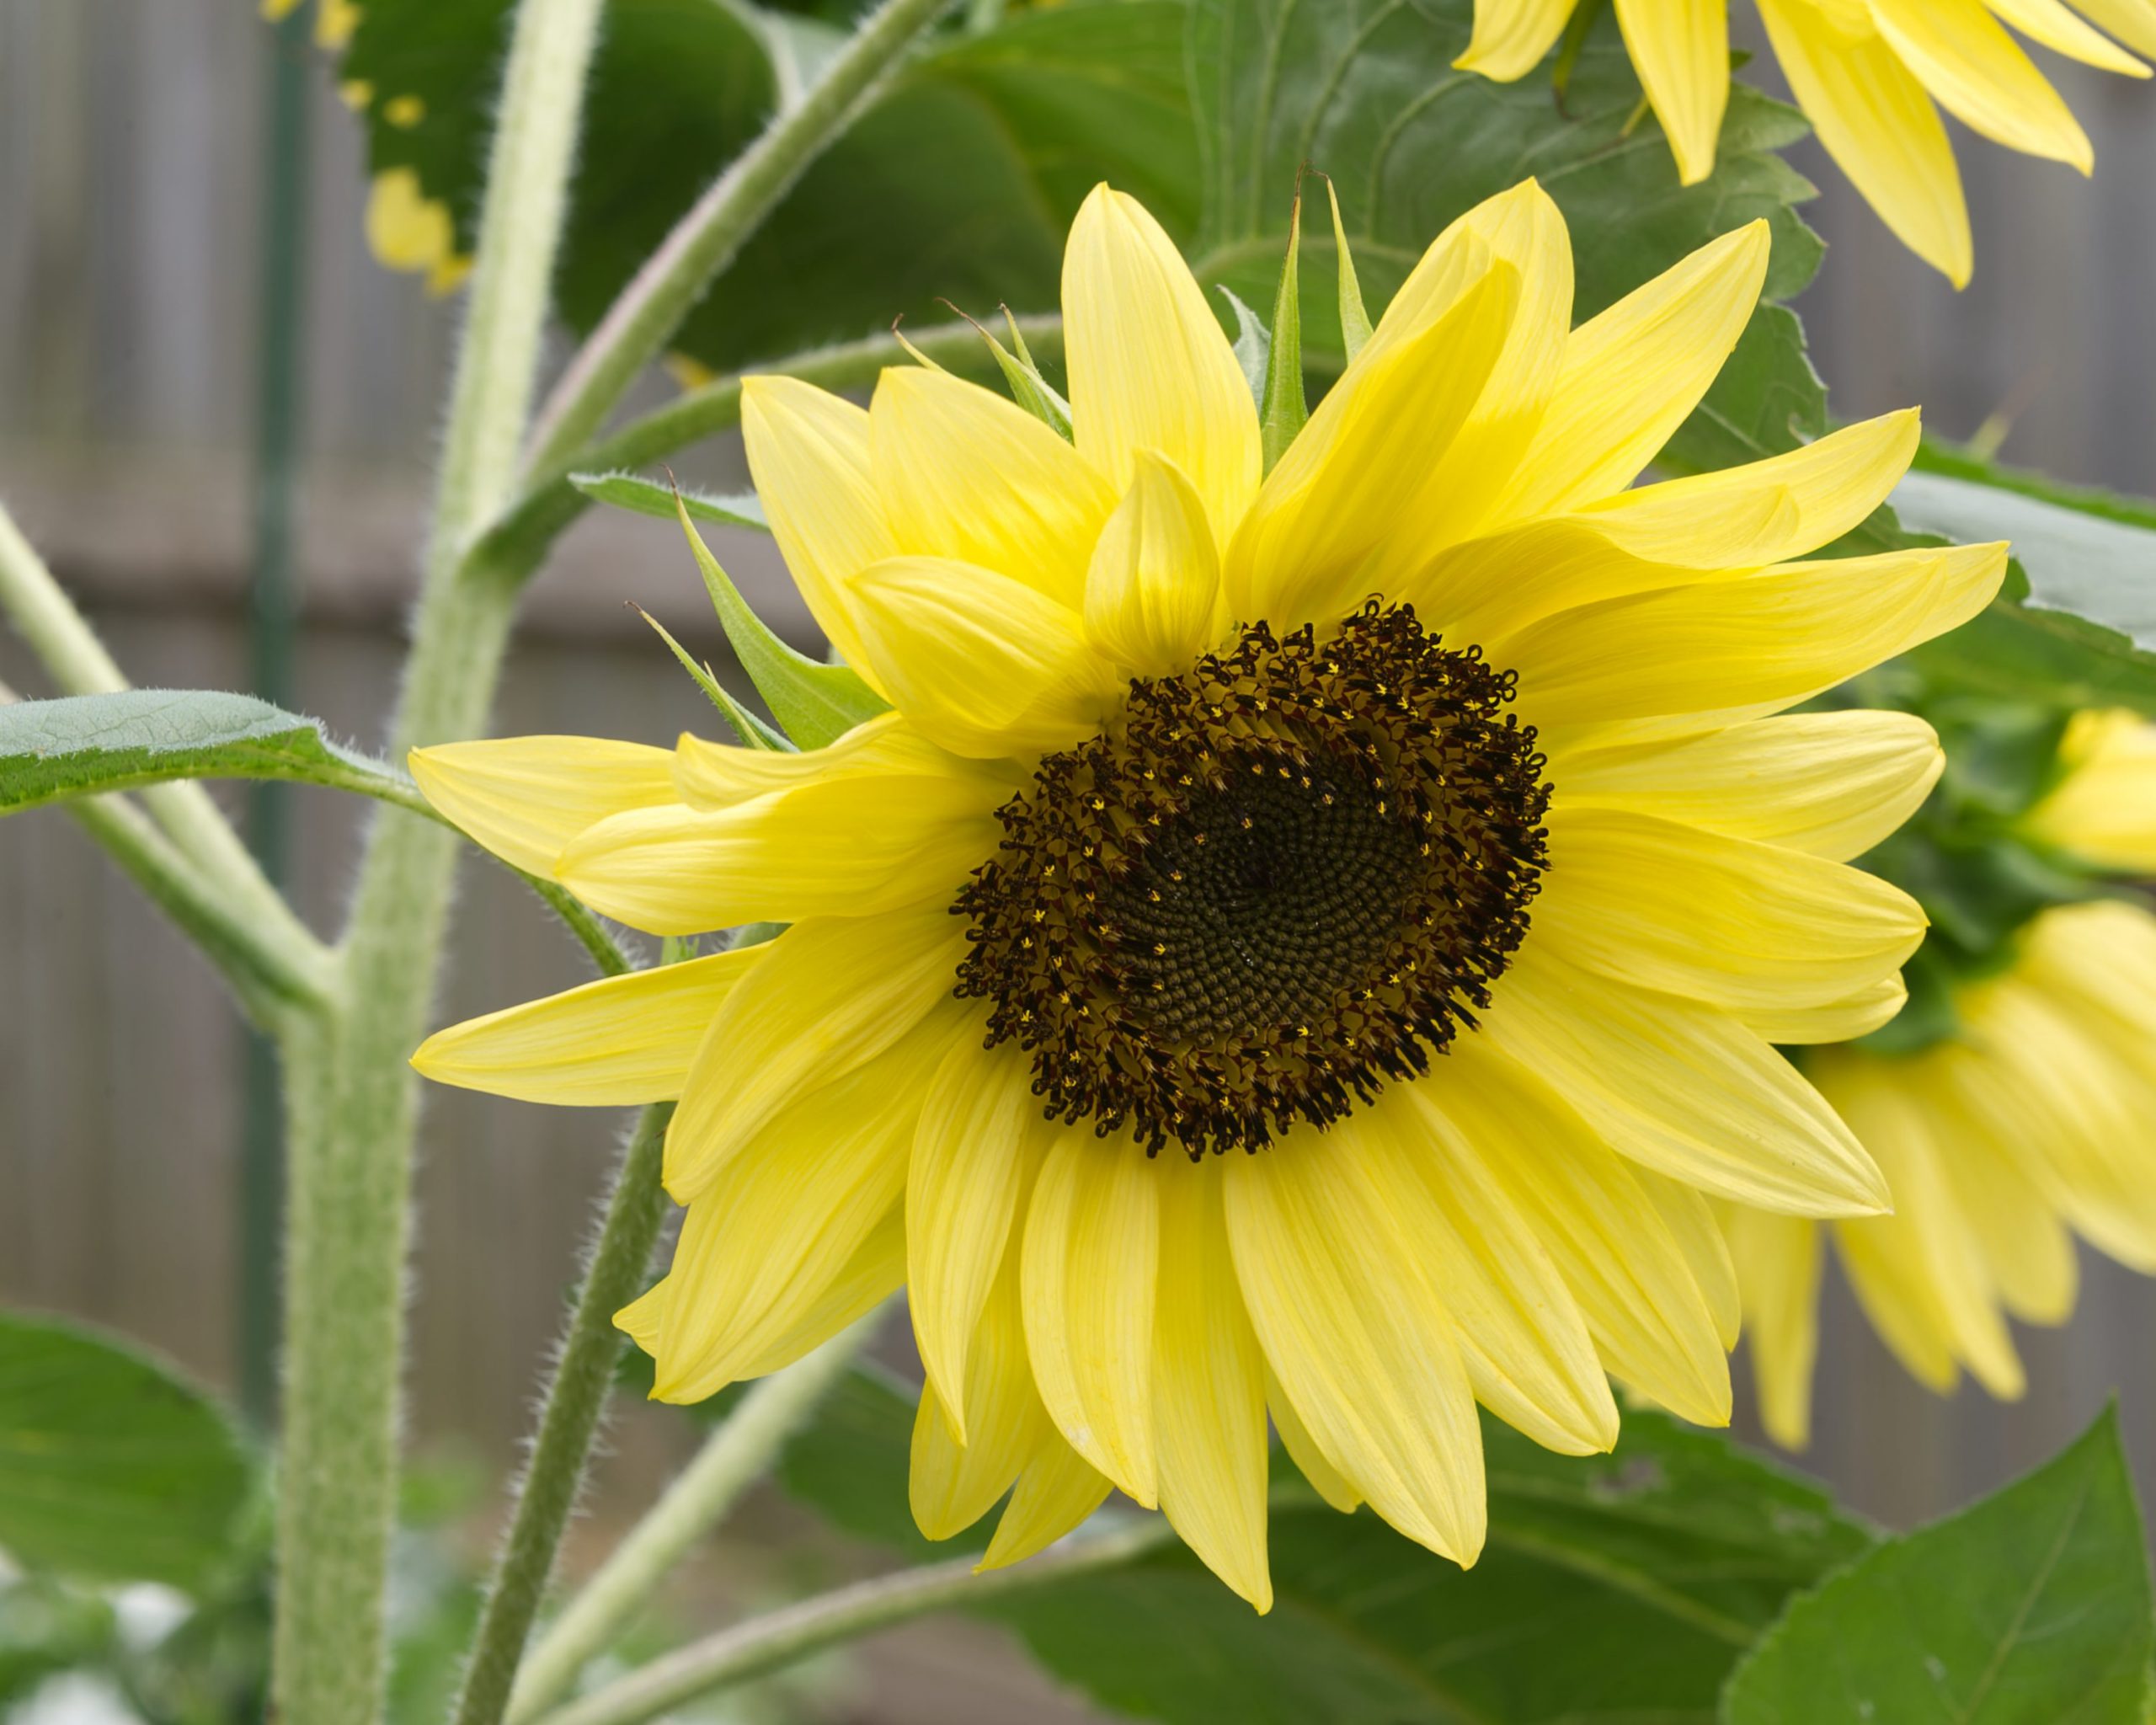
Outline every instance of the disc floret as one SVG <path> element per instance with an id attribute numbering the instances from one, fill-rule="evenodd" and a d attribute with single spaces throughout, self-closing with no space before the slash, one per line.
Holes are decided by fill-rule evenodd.
<path id="1" fill-rule="evenodd" d="M 1014 1039 L 1033 1055 L 1036 1088 L 1051 1114 L 1133 1134 L 1150 1155 L 1171 1141 L 1190 1154 L 1261 1147 L 1299 1119 L 1323 1127 L 1374 1096 L 1386 1080 L 1417 1077 L 1481 1007 L 1523 938 L 1545 857 L 1544 757 L 1511 708 L 1516 677 L 1424 632 L 1412 608 L 1371 601 L 1321 640 L 1310 625 L 1279 639 L 1262 622 L 1179 676 L 1134 681 L 1120 719 L 1088 743 L 1043 758 L 1029 788 L 1000 811 L 1006 839 L 953 906 L 974 921 L 957 991 L 990 1001 L 989 1044 Z"/>

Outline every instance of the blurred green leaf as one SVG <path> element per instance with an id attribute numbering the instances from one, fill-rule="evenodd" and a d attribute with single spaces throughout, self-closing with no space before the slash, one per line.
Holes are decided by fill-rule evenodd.
<path id="1" fill-rule="evenodd" d="M 319 784 L 408 803 L 417 795 L 408 782 L 377 761 L 330 743 L 318 722 L 291 714 L 252 697 L 213 691 L 133 690 L 0 705 L 0 814 L 61 799 L 182 779 L 218 777 L 279 779 Z"/>
<path id="2" fill-rule="evenodd" d="M 115 1617 L 109 1603 L 41 1578 L 27 1577 L 0 1584 L 0 1707 L 24 1700 L 51 1675 L 103 1662 L 115 1646 Z"/>
<path id="3" fill-rule="evenodd" d="M 2143 1717 L 2152 1645 L 2151 1589 L 2145 1538 L 2113 1409 L 2057 1458 L 2006 1489 L 1933 1526 L 1886 1542 L 1815 1592 L 1799 1599 L 1732 1677 L 1723 1701 L 1722 1725 L 2132 1725 Z"/>
<path id="4" fill-rule="evenodd" d="M 1063 7 L 1017 10 L 982 32 L 948 31 L 906 67 L 803 177 L 718 281 L 675 342 L 678 351 L 716 369 L 936 315 L 939 296 L 979 307 L 1054 308 L 1065 230 L 1087 190 L 1103 178 L 1141 197 L 1173 231 L 1187 235 L 1194 220 L 1194 147 L 1182 75 L 1183 7 L 1175 0 L 1076 0 Z M 609 0 L 593 82 L 558 295 L 571 324 L 587 329 L 681 213 L 755 134 L 776 103 L 814 71 L 818 28 L 746 3 L 695 0 Z M 462 250 L 472 247 L 493 90 L 505 39 L 509 0 L 367 0 L 341 74 L 365 89 L 371 168 L 414 173 L 427 196 L 447 205 Z"/>
<path id="5" fill-rule="evenodd" d="M 231 1561 L 236 1530 L 258 1485 L 254 1461 L 222 1407 L 168 1368 L 116 1339 L 60 1321 L 0 1313 L 0 1546 L 25 1569 L 94 1579 L 163 1581 L 183 1588 L 199 1587 Z"/>

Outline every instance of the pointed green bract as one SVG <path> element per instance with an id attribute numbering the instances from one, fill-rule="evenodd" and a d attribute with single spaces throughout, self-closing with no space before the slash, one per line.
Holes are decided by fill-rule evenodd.
<path id="1" fill-rule="evenodd" d="M 1047 382 L 1031 355 L 1015 318 L 1007 307 L 1004 309 L 1016 353 L 1006 349 L 990 329 L 977 323 L 974 325 L 992 353 L 1017 403 L 1070 442 L 1074 440 L 1073 421 L 1068 401 Z"/>
<path id="2" fill-rule="evenodd" d="M 1338 263 L 1338 305 L 1343 354 L 1351 365 L 1369 338 L 1373 327 L 1364 302 L 1340 209 L 1337 190 L 1329 176 L 1326 181 Z"/>
<path id="3" fill-rule="evenodd" d="M 1271 339 L 1264 375 L 1264 387 L 1259 402 L 1263 469 L 1269 473 L 1309 419 L 1302 366 L 1299 263 L 1302 196 L 1299 184 L 1291 211 L 1289 237 L 1274 304 Z"/>
<path id="4" fill-rule="evenodd" d="M 1272 340 L 1271 333 L 1257 313 L 1230 288 L 1222 285 L 1218 290 L 1229 304 L 1237 320 L 1237 331 L 1233 349 L 1256 401 L 1262 412 L 1265 396 Z"/>
<path id="5" fill-rule="evenodd" d="M 793 745 L 725 690 L 707 665 L 699 663 L 655 617 L 638 606 L 638 613 L 658 635 L 712 703 L 744 746 L 773 751 L 792 751 Z"/>
<path id="6" fill-rule="evenodd" d="M 759 619 L 700 537 L 683 504 L 675 510 L 721 622 L 739 659 L 790 740 L 799 748 L 819 748 L 889 708 L 850 668 L 816 662 L 785 644 Z"/>
<path id="7" fill-rule="evenodd" d="M 656 518 L 674 519 L 677 503 L 694 519 L 768 532 L 769 526 L 760 499 L 751 493 L 713 495 L 659 483 L 629 472 L 569 474 L 569 483 L 578 490 L 595 500 Z"/>

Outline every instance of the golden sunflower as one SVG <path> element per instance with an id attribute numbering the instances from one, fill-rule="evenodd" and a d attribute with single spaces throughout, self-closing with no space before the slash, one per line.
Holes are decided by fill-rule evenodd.
<path id="1" fill-rule="evenodd" d="M 2047 48 L 2101 69 L 2145 78 L 2150 68 L 2100 32 L 2156 56 L 2156 3 L 2145 0 L 1759 0 L 1759 13 L 1790 90 L 1827 151 L 1893 232 L 1959 288 L 1971 278 L 1972 251 L 1966 202 L 1940 106 L 1981 136 L 2023 152 L 2093 171 L 2093 149 L 2079 121 L 2000 22 Z M 1730 85 L 1727 0 L 1616 0 L 1616 15 L 1632 63 L 1666 133 L 1684 184 L 1698 184 L 1712 172 Z M 1564 29 L 1576 0 L 1476 0 L 1472 41 L 1455 65 L 1508 83 L 1537 66 Z"/>
<path id="2" fill-rule="evenodd" d="M 1529 181 L 1470 211 L 1433 243 L 1357 358 L 1267 476 L 1251 390 L 1196 280 L 1142 207 L 1102 187 L 1075 221 L 1062 280 L 1073 442 L 991 392 L 926 368 L 885 371 L 867 410 L 782 377 L 749 379 L 743 409 L 751 471 L 790 571 L 830 640 L 894 710 L 803 753 L 531 738 L 422 750 L 413 766 L 434 803 L 479 841 L 632 926 L 664 935 L 782 921 L 771 943 L 589 986 L 441 1033 L 415 1059 L 439 1080 L 556 1103 L 677 1098 L 664 1178 L 687 1212 L 670 1274 L 623 1314 L 667 1399 L 693 1400 L 787 1361 L 904 1284 L 925 1368 L 912 1489 L 922 1528 L 947 1536 L 1014 1491 L 986 1561 L 1011 1562 L 1075 1526 L 1113 1487 L 1160 1508 L 1230 1586 L 1266 1607 L 1267 1413 L 1319 1489 L 1466 1563 L 1486 1522 L 1476 1402 L 1558 1450 L 1604 1450 L 1619 1428 L 1607 1375 L 1698 1422 L 1726 1420 L 1737 1290 L 1705 1194 L 1815 1216 L 1876 1212 L 1887 1194 L 1865 1151 L 1770 1044 L 1846 1038 L 1892 1014 L 1924 921 L 1913 900 L 1841 861 L 1872 846 L 1922 800 L 1940 765 L 1930 729 L 1901 713 L 1770 716 L 1979 610 L 2003 575 L 2001 546 L 1801 563 L 1884 499 L 1916 446 L 1914 414 L 1886 416 L 1748 467 L 1626 489 L 1700 398 L 1750 317 L 1767 261 L 1764 223 L 1728 234 L 1574 330 L 1569 238 L 1555 204 Z"/>
<path id="3" fill-rule="evenodd" d="M 1965 1369 L 1994 1397 L 2018 1398 L 2025 1380 L 2006 1318 L 2057 1325 L 2070 1316 L 2077 1291 L 2073 1233 L 2132 1269 L 2156 1273 L 2156 918 L 2138 903 L 2116 898 L 2051 907 L 2030 918 L 2013 942 L 2004 969 L 1955 991 L 1956 1036 L 1914 1054 L 1893 1058 L 1849 1046 L 1808 1055 L 1805 1069 L 1885 1171 L 1897 1200 L 1894 1215 L 1835 1221 L 1837 1252 L 1865 1315 L 1896 1356 L 1919 1381 L 1943 1394 Z M 2079 713 L 2061 748 L 2062 780 L 2020 823 L 2027 836 L 2100 871 L 2156 877 L 2156 732 L 2129 713 Z M 1735 1208 L 1727 1215 L 1764 1423 L 1777 1441 L 1795 1449 L 1807 1441 L 1822 1241 L 1815 1222 Z"/>

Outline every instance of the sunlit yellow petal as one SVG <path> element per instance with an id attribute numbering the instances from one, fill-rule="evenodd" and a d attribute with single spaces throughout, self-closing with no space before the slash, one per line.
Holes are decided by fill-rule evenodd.
<path id="1" fill-rule="evenodd" d="M 1113 666 L 1087 643 L 1080 612 L 1012 579 L 977 566 L 927 558 L 904 558 L 875 563 L 856 578 L 852 589 L 861 616 L 862 662 L 892 702 L 926 736 L 959 755 L 986 758 L 1066 745 L 1097 729 L 1119 688 Z"/>
<path id="2" fill-rule="evenodd" d="M 1235 1279 L 1222 1208 L 1222 1176 L 1217 1158 L 1196 1166 L 1167 1170 L 1160 1188 L 1161 1258 L 1154 1343 L 1154 1408 L 1161 1507 L 1182 1537 L 1214 1573 L 1263 1613 L 1273 1600 L 1267 1555 L 1267 1444 L 1262 1362 Z"/>
<path id="3" fill-rule="evenodd" d="M 675 781 L 681 800 L 696 810 L 720 810 L 776 792 L 854 776 L 976 777 L 985 771 L 998 772 L 997 783 L 1014 790 L 1023 779 L 1006 763 L 985 764 L 954 756 L 927 740 L 899 713 L 878 714 L 820 749 L 787 751 L 712 742 L 686 734 L 678 740 L 675 755 Z"/>
<path id="4" fill-rule="evenodd" d="M 933 556 L 990 568 L 1074 608 L 1082 602 L 1088 555 L 1115 499 L 1107 480 L 1054 430 L 1001 395 L 925 366 L 884 371 L 869 410 L 873 465 L 877 488 L 899 554 Z"/>
<path id="5" fill-rule="evenodd" d="M 1078 1527 L 1097 1509 L 1113 1487 L 1107 1477 L 1097 1471 L 1056 1434 L 1044 1439 L 1018 1481 L 985 1554 L 976 1567 L 982 1572 L 1006 1567 L 1038 1553 Z"/>
<path id="6" fill-rule="evenodd" d="M 1353 1513 L 1364 1501 L 1362 1494 L 1322 1453 L 1267 1365 L 1264 1370 L 1267 1404 L 1283 1444 L 1299 1471 L 1326 1503 L 1342 1513 Z"/>
<path id="7" fill-rule="evenodd" d="M 941 1402 L 933 1382 L 924 1384 L 912 1439 L 910 1465 L 910 1498 L 917 1524 L 929 1539 L 947 1539 L 974 1524 L 1001 1498 L 1054 1433 L 1033 1383 L 1024 1337 L 1017 1253 L 1011 1252 L 996 1273 L 993 1287 L 978 1309 L 979 1337 L 969 1336 L 960 1370 L 963 1391 L 970 1417 L 961 1443 L 950 1410 Z M 910 1283 L 910 1302 L 917 1296 Z"/>
<path id="8" fill-rule="evenodd" d="M 1635 68 L 1668 138 L 1683 184 L 1695 184 L 1712 174 L 1729 85 L 1726 0 L 1615 0 L 1616 14 Z"/>
<path id="9" fill-rule="evenodd" d="M 1261 473 L 1256 403 L 1231 347 L 1180 254 L 1155 220 L 1136 200 L 1102 185 L 1090 194 L 1074 222 L 1065 257 L 1062 285 L 1065 350 L 1076 448 L 1122 494 L 1133 483 L 1140 451 L 1157 450 L 1189 476 L 1206 505 L 1216 542 L 1225 543 L 1254 496 Z"/>
<path id="10" fill-rule="evenodd" d="M 415 1069 L 438 1082 L 531 1101 L 565 1105 L 621 1106 L 679 1097 L 697 1048 L 735 984 L 763 954 L 752 948 L 611 977 L 450 1027 L 429 1038 L 411 1058 Z"/>
<path id="11" fill-rule="evenodd" d="M 1774 1210 L 1823 1215 L 1873 1213 L 1890 1207 L 1887 1189 L 1868 1156 L 1818 1096 L 1766 1043 L 1733 1018 L 1712 1008 L 1604 980 L 1529 943 L 1507 972 L 1479 1036 L 1559 1087 L 1569 1103 L 1619 1152 L 1709 1192 Z"/>
<path id="12" fill-rule="evenodd" d="M 1803 1045 L 1855 1040 L 1892 1021 L 1906 1004 L 1908 991 L 1900 975 L 1885 976 L 1872 985 L 1839 1000 L 1806 1007 L 1782 1006 L 1747 1008 L 1737 1014 L 1748 1026 L 1770 1043 L 1784 1045 Z"/>
<path id="13" fill-rule="evenodd" d="M 2093 151 L 2087 136 L 2057 93 L 1978 0 L 1868 0 L 1872 17 L 1894 51 L 1940 104 L 1977 132 L 2016 150 L 2068 163 L 2085 174 L 2093 171 Z"/>
<path id="14" fill-rule="evenodd" d="M 1480 1554 L 1486 1523 L 1480 1433 L 1471 1390 L 1450 1322 L 1423 1268 L 1419 1245 L 1401 1236 L 1363 1169 L 1353 1121 L 1337 1124 L 1321 1144 L 1292 1135 L 1268 1154 L 1227 1159 L 1225 1212 L 1238 1278 L 1268 1364 L 1315 1443 L 1383 1518 L 1403 1534 L 1465 1565 Z"/>
<path id="15" fill-rule="evenodd" d="M 1219 557 L 1203 502 L 1187 478 L 1164 457 L 1145 450 L 1136 457 L 1134 480 L 1098 537 L 1086 582 L 1083 610 L 1086 633 L 1097 649 L 1120 667 L 1139 676 L 1171 675 L 1187 670 L 1198 654 L 1218 641 L 1229 620 L 1221 587 Z"/>
<path id="16" fill-rule="evenodd" d="M 817 918 L 792 926 L 763 949 L 765 957 L 729 995 L 692 1061 L 683 1097 L 668 1130 L 664 1157 L 664 1184 L 678 1202 L 687 1203 L 707 1187 L 728 1159 L 791 1103 L 859 1067 L 890 1047 L 946 999 L 963 943 L 962 929 L 942 909 L 867 921 Z"/>
<path id="17" fill-rule="evenodd" d="M 1457 69 L 1474 72 L 1501 82 L 1512 82 L 1532 70 L 1555 45 L 1572 8 L 1572 0 L 1476 0 L 1472 37 L 1466 51 L 1453 62 Z"/>
<path id="18" fill-rule="evenodd" d="M 2022 825 L 2032 836 L 2074 853 L 2096 866 L 2132 873 L 2156 874 L 2156 726 L 2130 712 L 2102 710 L 2077 713 L 2061 744 L 2059 756 L 2063 778 L 2024 818 Z"/>
<path id="19" fill-rule="evenodd" d="M 441 745 L 411 751 L 408 760 L 414 779 L 434 807 L 481 845 L 517 868 L 550 879 L 561 851 L 571 839 L 606 817 L 630 809 L 661 806 L 676 799 L 669 753 L 644 745 L 569 736 L 536 736 Z"/>
<path id="20" fill-rule="evenodd" d="M 1728 1206 L 1723 1220 L 1742 1292 L 1745 1332 L 1763 1425 L 1774 1442 L 1790 1450 L 1806 1448 L 1810 1435 L 1812 1388 L 1818 1335 L 1817 1306 L 1822 1256 L 1819 1225 L 1807 1219 L 1777 1215 L 1742 1206 Z"/>
<path id="21" fill-rule="evenodd" d="M 1022 1280 L 1027 1341 L 1038 1385 L 1049 1413 L 1071 1446 L 1129 1495 L 1150 1509 L 1158 1498 L 1152 1378 L 1160 1230 L 1161 1171 L 1127 1141 L 1098 1140 L 1087 1124 L 1064 1130 L 1044 1163 L 1027 1211 L 1022 1244 Z"/>

